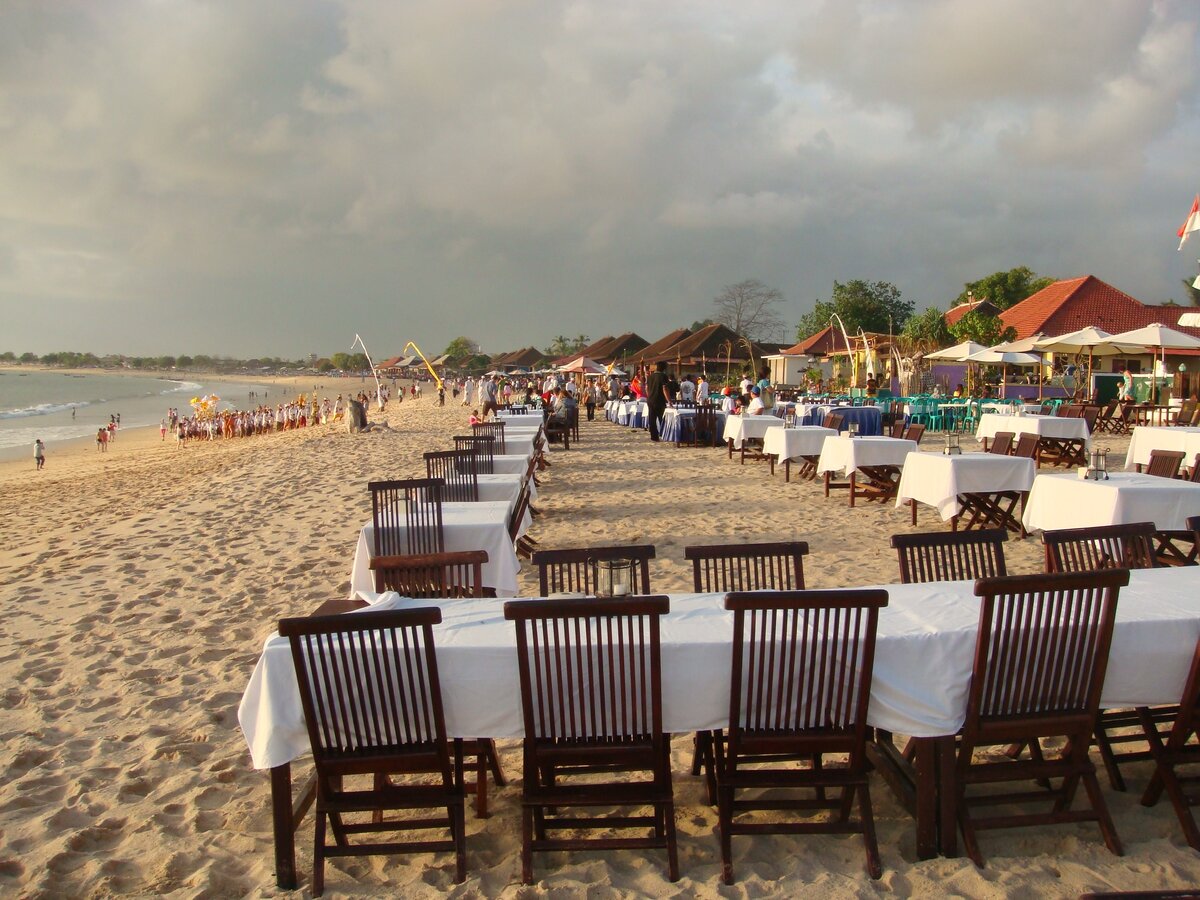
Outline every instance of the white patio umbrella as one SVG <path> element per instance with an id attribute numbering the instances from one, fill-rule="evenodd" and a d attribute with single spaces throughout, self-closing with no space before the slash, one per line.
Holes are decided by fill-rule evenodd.
<path id="1" fill-rule="evenodd" d="M 1113 335 L 1107 338 L 1105 343 L 1117 347 L 1119 353 L 1142 352 L 1158 352 L 1165 371 L 1165 353 L 1167 349 L 1200 349 L 1200 339 L 1158 323 L 1154 323 L 1145 327 Z M 1152 382 L 1152 400 L 1157 403 L 1157 382 L 1155 378 Z"/>
<path id="2" fill-rule="evenodd" d="M 997 345 L 996 347 L 984 349 L 967 357 L 965 361 L 985 364 L 998 365 L 1002 366 L 1002 384 L 1001 397 L 1006 396 L 1007 370 L 1007 365 L 1028 366 L 1038 366 L 1042 361 L 1040 357 L 1032 353 L 1003 349 L 1004 345 Z"/>
<path id="3" fill-rule="evenodd" d="M 925 354 L 924 358 L 937 360 L 961 362 L 972 354 L 988 349 L 983 345 L 973 341 L 967 341 L 951 347 Z"/>
<path id="4" fill-rule="evenodd" d="M 1088 326 L 1073 332 L 1055 337 L 1044 338 L 1035 343 L 1035 348 L 1046 352 L 1077 355 L 1088 352 L 1088 367 L 1087 384 L 1090 391 L 1092 377 L 1094 356 L 1118 355 L 1124 351 L 1107 343 L 1111 335 L 1102 329 L 1094 326 Z"/>

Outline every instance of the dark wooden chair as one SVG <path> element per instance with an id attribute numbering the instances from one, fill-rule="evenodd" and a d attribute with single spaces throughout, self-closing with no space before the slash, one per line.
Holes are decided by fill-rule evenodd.
<path id="1" fill-rule="evenodd" d="M 896 534 L 891 536 L 891 544 L 898 554 L 900 580 L 903 584 L 976 579 L 1006 575 L 1003 546 L 1008 536 L 1006 529 L 982 529 L 972 531 Z"/>
<path id="2" fill-rule="evenodd" d="M 506 423 L 500 419 L 495 421 L 480 422 L 471 425 L 472 434 L 478 436 L 490 436 L 495 437 L 494 452 L 502 455 L 506 453 L 505 434 Z"/>
<path id="3" fill-rule="evenodd" d="M 454 436 L 455 449 L 459 451 L 473 451 L 475 456 L 475 463 L 477 474 L 494 474 L 495 438 L 491 435 L 473 435 L 458 435 Z"/>
<path id="4" fill-rule="evenodd" d="M 509 406 L 508 410 L 511 415 L 523 415 L 528 414 L 528 406 L 514 404 Z"/>
<path id="5" fill-rule="evenodd" d="M 1137 710 L 1144 735 L 1155 763 L 1155 771 L 1142 796 L 1141 803 L 1146 806 L 1154 806 L 1165 791 L 1178 819 L 1186 841 L 1193 849 L 1200 850 L 1200 830 L 1197 826 L 1192 809 L 1200 800 L 1196 795 L 1185 790 L 1185 785 L 1194 784 L 1197 779 L 1194 774 L 1184 774 L 1182 767 L 1200 764 L 1200 745 L 1190 740 L 1193 735 L 1200 737 L 1200 642 L 1198 642 L 1179 705 L 1165 735 L 1160 729 L 1160 719 L 1145 707 Z"/>
<path id="6" fill-rule="evenodd" d="M 1184 400 L 1179 409 L 1172 424 L 1178 426 L 1189 426 L 1193 419 L 1197 410 L 1197 402 L 1193 400 Z"/>
<path id="7" fill-rule="evenodd" d="M 1015 435 L 1015 432 L 996 432 L 993 437 L 989 446 L 987 452 L 1000 455 L 1008 455 L 1012 447 Z"/>
<path id="8" fill-rule="evenodd" d="M 1011 455 L 1018 457 L 1033 459 L 1036 465 L 1040 465 L 1040 456 L 1039 452 L 1040 444 L 1040 438 L 1035 434 L 1023 433 L 1018 437 L 1016 445 L 1013 449 Z"/>
<path id="9" fill-rule="evenodd" d="M 1105 406 L 1098 416 L 1093 433 L 1106 432 L 1111 432 L 1114 419 L 1117 417 L 1119 404 L 1115 399 Z"/>
<path id="10" fill-rule="evenodd" d="M 913 441 L 919 444 L 926 429 L 925 424 L 914 423 L 907 426 L 903 434 L 903 439 Z"/>
<path id="11" fill-rule="evenodd" d="M 1098 418 L 1101 411 L 1100 407 L 1093 405 L 1086 405 L 1081 412 L 1080 417 L 1084 419 L 1087 425 L 1089 434 L 1095 434 Z"/>
<path id="12" fill-rule="evenodd" d="M 376 591 L 394 591 L 405 597 L 418 598 L 483 598 L 491 595 L 490 589 L 483 587 L 482 566 L 489 559 L 485 550 L 473 550 L 414 556 L 375 557 L 370 560 L 370 568 L 374 572 Z M 498 787 L 507 783 L 503 775 L 494 741 L 489 738 L 472 741 L 471 762 L 476 774 L 475 782 L 464 782 L 464 788 L 475 795 L 475 810 L 478 817 L 488 817 L 487 778 L 489 769 Z"/>
<path id="13" fill-rule="evenodd" d="M 706 403 L 697 405 L 691 437 L 692 446 L 717 447 L 722 436 L 718 433 L 716 409 L 713 405 Z"/>
<path id="14" fill-rule="evenodd" d="M 579 407 L 576 405 L 569 408 L 569 424 L 571 435 L 571 440 L 578 443 L 580 439 L 579 418 Z"/>
<path id="15" fill-rule="evenodd" d="M 693 589 L 699 593 L 766 590 L 783 591 L 796 591 L 805 589 L 803 561 L 809 550 L 807 542 L 766 543 L 690 546 L 684 548 L 685 558 L 693 563 Z M 711 732 L 701 732 L 695 736 L 691 775 L 696 776 L 705 773 L 710 804 L 717 803 L 714 750 Z"/>
<path id="16" fill-rule="evenodd" d="M 571 423 L 567 420 L 548 414 L 548 409 L 544 419 L 543 428 L 548 444 L 561 442 L 565 450 L 569 450 L 572 437 Z"/>
<path id="17" fill-rule="evenodd" d="M 372 501 L 373 555 L 379 557 L 441 553 L 445 550 L 442 511 L 444 481 L 438 478 L 372 481 L 368 485 Z"/>
<path id="18" fill-rule="evenodd" d="M 1137 406 L 1132 403 L 1119 404 L 1117 414 L 1109 421 L 1109 431 L 1114 434 L 1130 434 L 1136 423 Z"/>
<path id="19" fill-rule="evenodd" d="M 632 594 L 649 594 L 651 590 L 649 570 L 649 560 L 655 558 L 656 553 L 654 545 L 622 545 L 617 546 L 551 549 L 533 551 L 531 562 L 538 568 L 540 593 L 543 597 L 559 593 L 573 593 L 594 594 L 596 589 L 592 562 L 600 560 L 628 559 L 635 562 L 631 590 Z"/>
<path id="20" fill-rule="evenodd" d="M 423 454 L 428 478 L 442 478 L 445 482 L 443 500 L 453 502 L 477 502 L 479 498 L 477 465 L 472 451 L 449 450 L 447 451 L 430 451 Z"/>
<path id="21" fill-rule="evenodd" d="M 530 492 L 528 479 L 521 484 L 517 500 L 510 514 L 508 522 L 508 532 L 517 555 L 524 558 L 530 558 L 533 552 L 537 542 L 526 535 L 522 535 L 521 530 L 526 512 L 530 507 Z"/>
<path id="22" fill-rule="evenodd" d="M 901 416 L 893 422 L 890 427 L 890 435 L 892 438 L 899 439 L 903 438 L 907 426 L 905 424 L 904 420 Z"/>
<path id="23" fill-rule="evenodd" d="M 839 413 L 832 413 L 825 416 L 822 422 L 822 426 L 836 431 L 840 432 L 844 424 L 844 415 Z"/>
<path id="24" fill-rule="evenodd" d="M 289 639 L 316 772 L 315 829 L 312 890 L 315 897 L 323 893 L 325 857 L 454 851 L 456 858 L 455 883 L 465 880 L 466 868 L 462 740 L 447 741 L 432 628 L 442 617 L 436 607 L 287 619 L 279 622 L 279 633 Z M 408 837 L 407 831 L 446 829 L 448 838 L 368 843 L 350 840 L 353 836 L 391 832 Z M 445 816 L 383 820 L 383 812 L 398 810 L 445 810 Z M 405 774 L 405 780 L 393 784 L 388 775 Z M 326 844 L 327 821 L 336 843 Z M 372 783 L 364 788 L 358 784 L 365 775 Z"/>
<path id="25" fill-rule="evenodd" d="M 1151 451 L 1150 459 L 1145 470 L 1146 474 L 1166 478 L 1176 478 L 1185 455 L 1185 451 L 1171 451 L 1155 449 Z"/>
<path id="26" fill-rule="evenodd" d="M 1084 572 L 1115 568 L 1150 568 L 1155 566 L 1153 539 L 1155 532 L 1154 524 L 1149 522 L 1046 531 L 1041 535 L 1044 546 L 1046 572 Z"/>
<path id="27" fill-rule="evenodd" d="M 974 665 L 956 763 L 955 780 L 956 808 L 967 854 L 977 865 L 984 865 L 976 833 L 980 829 L 1096 821 L 1110 851 L 1121 856 L 1122 849 L 1088 752 L 1097 715 L 1113 630 L 1119 588 L 1129 582 L 1127 569 L 1083 574 L 1074 573 L 981 579 L 974 588 L 981 604 Z M 1050 802 L 1048 811 L 977 818 L 971 810 L 977 806 L 1039 801 Z M 992 790 L 977 798 L 968 791 L 980 783 L 995 788 L 1002 783 L 1032 780 L 1046 783 L 1055 778 L 1063 779 L 1057 789 L 1002 793 Z M 1028 745 L 1031 759 L 1010 759 L 1000 755 L 975 756 L 978 749 L 1016 743 Z M 1091 806 L 1089 810 L 1070 809 L 1081 781 Z M 1043 752 L 1041 738 L 1064 738 L 1061 751 Z"/>
<path id="28" fill-rule="evenodd" d="M 670 881 L 679 880 L 670 760 L 670 741 L 662 726 L 660 620 L 670 605 L 665 595 L 611 600 L 540 600 L 505 602 L 505 618 L 515 622 L 523 717 L 522 878 L 525 884 L 533 883 L 533 852 L 583 849 L 666 848 Z M 563 809 L 579 813 L 597 807 L 653 807 L 653 815 L 561 815 Z M 651 829 L 651 835 L 580 837 L 590 830 Z M 642 780 L 620 779 L 619 774 L 642 774 Z M 549 833 L 564 830 L 569 833 L 559 838 Z"/>
<path id="29" fill-rule="evenodd" d="M 882 590 L 730 593 L 724 605 L 735 614 L 728 732 L 715 734 L 719 822 L 723 881 L 733 883 L 732 840 L 734 835 L 772 833 L 861 833 L 871 879 L 882 875 L 869 791 L 866 750 L 867 718 L 879 609 L 887 604 L 888 594 Z M 829 821 L 738 821 L 739 814 L 760 810 L 801 811 L 826 809 L 835 813 Z M 825 764 L 827 754 L 845 756 L 845 762 Z M 859 808 L 858 821 L 849 820 L 856 795 Z M 797 758 L 812 758 L 809 766 L 796 766 Z M 797 791 L 815 790 L 815 795 L 793 796 Z M 827 799 L 827 788 L 840 793 Z"/>

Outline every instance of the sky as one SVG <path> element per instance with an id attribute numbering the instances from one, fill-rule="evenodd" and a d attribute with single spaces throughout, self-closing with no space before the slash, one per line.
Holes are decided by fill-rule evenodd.
<path id="1" fill-rule="evenodd" d="M 754 277 L 783 292 L 788 343 L 798 320 L 840 280 L 891 281 L 917 308 L 948 307 L 967 282 L 1020 265 L 1059 279 L 1091 274 L 1148 303 L 1185 300 L 1182 280 L 1196 277 L 1200 236 L 1178 251 L 1176 233 L 1200 187 L 1199 3 L 1123 0 L 801 0 L 548 2 L 544 0 L 185 2 L 174 0 L 9 0 L 0 7 L 0 350 L 299 357 L 349 350 L 357 332 L 375 356 L 398 354 L 410 339 L 431 355 L 462 334 L 493 353 L 568 337 L 637 332 L 648 340 L 712 314 L 723 286 Z"/>

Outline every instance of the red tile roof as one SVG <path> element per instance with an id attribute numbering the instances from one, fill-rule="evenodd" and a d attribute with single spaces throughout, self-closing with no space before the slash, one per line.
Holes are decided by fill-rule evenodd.
<path id="1" fill-rule="evenodd" d="M 946 326 L 950 327 L 957 323 L 967 312 L 977 310 L 984 314 L 995 316 L 1001 312 L 997 307 L 985 298 L 980 300 L 957 305 L 946 312 L 943 316 Z"/>
<path id="2" fill-rule="evenodd" d="M 1146 305 L 1127 294 L 1090 275 L 1056 282 L 1001 313 L 1003 324 L 1016 328 L 1018 340 L 1040 332 L 1048 336 L 1063 335 L 1090 325 L 1115 334 L 1158 322 L 1200 338 L 1200 328 L 1178 326 L 1178 318 L 1190 307 Z"/>
<path id="3" fill-rule="evenodd" d="M 835 336 L 832 325 L 830 325 L 792 346 L 780 351 L 783 355 L 807 355 L 823 356 L 835 349 Z"/>

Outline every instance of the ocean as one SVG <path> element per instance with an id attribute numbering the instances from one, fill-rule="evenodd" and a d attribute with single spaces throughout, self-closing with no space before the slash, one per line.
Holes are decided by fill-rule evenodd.
<path id="1" fill-rule="evenodd" d="M 244 408 L 264 402 L 278 403 L 291 398 L 290 392 L 282 386 L 250 381 L 242 383 L 160 378 L 111 373 L 73 373 L 0 369 L 0 458 L 11 459 L 33 454 L 34 439 L 41 438 L 50 451 L 57 442 L 91 436 L 114 415 L 121 414 L 121 428 L 157 425 L 171 406 L 185 416 L 191 413 L 190 399 L 206 394 L 215 394 L 221 398 L 220 409 Z M 251 391 L 257 392 L 258 399 L 252 403 L 249 396 Z"/>

